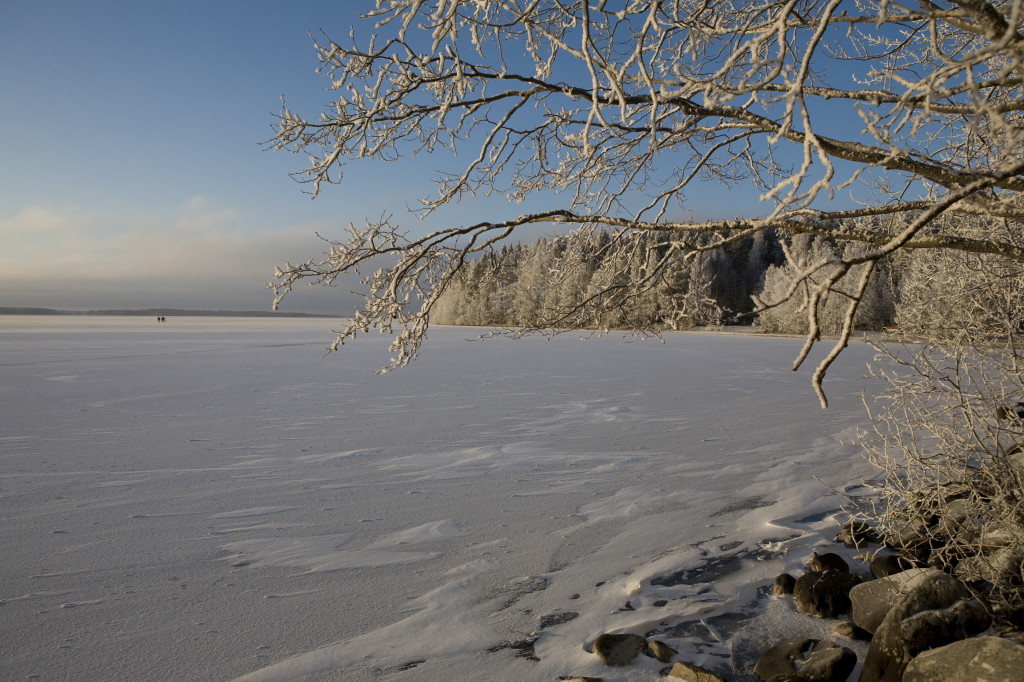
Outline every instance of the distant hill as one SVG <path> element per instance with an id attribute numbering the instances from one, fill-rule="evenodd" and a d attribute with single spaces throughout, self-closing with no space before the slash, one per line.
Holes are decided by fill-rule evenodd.
<path id="1" fill-rule="evenodd" d="M 262 311 L 208 310 L 193 310 L 169 308 L 93 310 L 87 311 L 72 311 L 46 308 L 26 307 L 0 307 L 0 315 L 93 315 L 116 316 L 175 316 L 179 317 L 192 316 L 243 317 L 301 317 L 312 318 L 341 317 L 336 315 L 288 312 Z"/>

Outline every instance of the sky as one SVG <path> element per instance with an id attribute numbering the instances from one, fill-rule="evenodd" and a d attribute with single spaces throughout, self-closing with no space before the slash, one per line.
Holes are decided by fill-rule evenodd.
<path id="1" fill-rule="evenodd" d="M 273 296 L 265 287 L 276 265 L 318 257 L 326 248 L 318 236 L 342 236 L 348 224 L 388 214 L 415 233 L 440 226 L 442 220 L 469 224 L 488 218 L 483 200 L 457 206 L 429 221 L 419 222 L 404 214 L 417 197 L 432 194 L 431 179 L 441 162 L 430 157 L 349 167 L 345 181 L 312 200 L 288 174 L 303 169 L 304 157 L 264 149 L 283 96 L 292 110 L 314 117 L 330 99 L 326 80 L 317 74 L 310 32 L 345 36 L 361 10 L 373 8 L 370 0 L 324 2 L 312 0 L 294 6 L 260 0 L 91 1 L 69 0 L 0 0 L 0 82 L 4 83 L 0 119 L 5 134 L 0 166 L 0 306 L 33 306 L 70 309 L 173 307 L 199 309 L 270 309 Z M 297 289 L 283 304 L 284 311 L 350 314 L 355 299 L 346 292 L 356 283 L 344 281 L 339 289 Z"/>

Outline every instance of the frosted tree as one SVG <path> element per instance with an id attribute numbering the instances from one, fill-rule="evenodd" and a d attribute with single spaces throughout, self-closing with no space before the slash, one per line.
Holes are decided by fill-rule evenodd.
<path id="1" fill-rule="evenodd" d="M 545 239 L 533 244 L 515 270 L 514 278 L 510 283 L 510 301 L 506 316 L 500 323 L 504 326 L 513 326 L 532 327 L 546 319 L 550 319 L 549 309 L 553 303 L 552 278 L 557 256 L 553 244 Z"/>
<path id="2" fill-rule="evenodd" d="M 963 236 L 935 219 L 945 214 L 1016 221 L 1024 219 L 1024 130 L 1022 0 L 880 1 L 858 0 L 767 0 L 713 3 L 694 0 L 590 0 L 543 2 L 532 0 L 379 0 L 347 37 L 322 35 L 314 43 L 331 96 L 324 111 L 308 117 L 284 107 L 279 115 L 274 148 L 300 153 L 309 161 L 297 174 L 314 196 L 330 183 L 344 182 L 343 168 L 362 159 L 394 160 L 421 153 L 439 161 L 436 192 L 419 199 L 423 215 L 469 196 L 492 195 L 547 207 L 514 217 L 503 208 L 424 235 L 403 229 L 389 219 L 355 225 L 320 258 L 279 268 L 272 286 L 279 302 L 300 281 L 329 285 L 346 272 L 363 275 L 367 296 L 333 346 L 371 328 L 394 334 L 392 366 L 406 364 L 418 354 L 437 302 L 467 264 L 529 224 L 615 229 L 623 277 L 607 277 L 613 297 L 588 290 L 580 304 L 622 306 L 623 296 L 641 296 L 676 260 L 765 232 L 820 235 L 868 246 L 855 254 L 839 248 L 829 263 L 798 268 L 790 292 L 807 303 L 842 287 L 846 304 L 838 342 L 812 376 L 818 392 L 827 367 L 846 344 L 873 264 L 901 249 L 947 249 L 1024 261 L 1024 248 L 994 229 Z M 690 220 L 685 197 L 708 182 L 757 189 L 765 210 L 730 220 Z M 668 245 L 651 264 L 633 236 L 640 231 L 667 234 Z M 818 338 L 818 305 L 802 305 L 808 317 L 807 343 L 794 364 L 799 367 Z M 520 331 L 561 328 L 559 319 L 538 320 Z M 905 220 L 846 221 L 870 216 L 904 216 Z"/>
<path id="3" fill-rule="evenodd" d="M 687 293 L 684 304 L 687 316 L 696 325 L 718 325 L 722 323 L 726 314 L 715 296 L 715 284 L 718 271 L 715 264 L 717 260 L 712 251 L 697 251 L 690 262 Z"/>
<path id="4" fill-rule="evenodd" d="M 664 236 L 635 232 L 633 251 L 612 247 L 622 235 L 611 235 L 604 231 L 577 230 L 566 236 L 503 248 L 495 255 L 486 256 L 463 268 L 434 306 L 432 318 L 441 324 L 492 325 L 506 328 L 505 333 L 515 335 L 542 322 L 563 328 L 622 329 L 640 334 L 668 329 L 677 330 L 697 325 L 719 324 L 726 314 L 716 290 L 725 289 L 731 299 L 734 293 L 732 256 L 722 249 L 695 252 L 695 259 L 678 252 Z M 649 245 L 650 238 L 661 242 Z M 671 253 L 672 261 L 663 262 Z"/>
<path id="5" fill-rule="evenodd" d="M 577 310 L 581 302 L 585 301 L 593 276 L 610 247 L 611 239 L 607 232 L 603 230 L 594 231 L 585 229 L 566 238 L 560 257 L 555 265 L 556 272 L 549 282 L 555 286 L 551 303 L 556 309 L 561 311 L 564 319 L 560 326 L 570 326 L 573 322 L 577 326 L 584 326 L 584 321 Z"/>
<path id="6" fill-rule="evenodd" d="M 841 258 L 837 246 L 829 240 L 808 235 L 799 235 L 785 246 L 787 261 L 782 265 L 769 267 L 764 274 L 762 290 L 754 297 L 760 310 L 758 325 L 766 331 L 774 333 L 807 334 L 811 323 L 817 323 L 814 333 L 840 334 L 847 323 L 846 315 L 853 300 L 858 302 L 851 327 L 877 330 L 891 321 L 895 302 L 889 276 L 890 263 L 885 259 L 856 265 L 850 273 L 866 280 L 866 285 L 855 291 L 850 289 L 850 281 L 831 282 L 842 270 L 842 263 L 853 261 L 868 252 L 869 247 L 856 243 L 846 244 Z M 793 286 L 804 289 L 802 295 L 794 296 Z M 813 315 L 808 315 L 806 309 L 812 305 L 815 309 Z"/>
<path id="7" fill-rule="evenodd" d="M 752 294 L 762 291 L 764 285 L 763 278 L 768 267 L 773 264 L 772 255 L 769 251 L 769 245 L 774 244 L 773 233 L 768 233 L 761 231 L 752 236 L 750 246 L 743 269 L 743 280 L 746 291 Z"/>

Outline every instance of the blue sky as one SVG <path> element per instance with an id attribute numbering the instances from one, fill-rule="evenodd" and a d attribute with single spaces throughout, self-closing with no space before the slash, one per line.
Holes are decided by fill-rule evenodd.
<path id="1" fill-rule="evenodd" d="M 345 181 L 312 201 L 287 174 L 301 169 L 304 157 L 263 150 L 258 143 L 271 137 L 273 118 L 283 95 L 291 109 L 313 117 L 329 99 L 325 80 L 315 74 L 316 63 L 309 32 L 343 36 L 372 1 L 310 1 L 294 4 L 257 0 L 175 1 L 0 0 L 0 82 L 4 82 L 0 122 L 5 132 L 0 177 L 0 306 L 37 306 L 74 309 L 145 307 L 268 309 L 273 296 L 264 287 L 276 264 L 320 255 L 324 247 L 315 234 L 342 235 L 347 224 L 388 212 L 417 232 L 435 226 L 442 219 L 471 223 L 487 218 L 485 201 L 459 206 L 425 224 L 402 215 L 416 197 L 430 193 L 430 174 L 446 160 L 428 158 L 348 168 Z M 353 299 L 340 290 L 300 290 L 289 296 L 284 310 L 348 314 Z M 711 211 L 724 192 L 700 197 L 694 211 Z"/>
<path id="2" fill-rule="evenodd" d="M 5 84 L 0 120 L 6 134 L 0 169 L 0 305 L 82 308 L 108 307 L 269 308 L 272 296 L 263 286 L 277 263 L 314 256 L 322 250 L 314 232 L 326 233 L 361 216 L 349 209 L 354 195 L 369 209 L 387 204 L 386 192 L 366 187 L 337 189 L 313 203 L 287 175 L 298 168 L 296 156 L 262 150 L 258 143 L 271 137 L 272 113 L 279 109 L 281 95 L 306 111 L 326 101 L 308 33 L 321 27 L 346 31 L 357 3 L 307 2 L 294 6 L 258 1 L 93 2 L 42 0 L 16 2 L 0 1 L 0 80 Z M 328 296 L 299 291 L 292 309 L 338 312 L 337 291 Z"/>

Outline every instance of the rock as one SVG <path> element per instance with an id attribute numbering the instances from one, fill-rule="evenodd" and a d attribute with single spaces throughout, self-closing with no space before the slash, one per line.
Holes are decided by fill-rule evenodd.
<path id="1" fill-rule="evenodd" d="M 906 682 L 974 682 L 978 680 L 989 682 L 1014 682 L 1021 679 L 1024 668 L 1024 646 L 999 637 L 987 636 L 967 639 L 921 653 L 908 664 L 902 680 Z"/>
<path id="2" fill-rule="evenodd" d="M 816 552 L 813 552 L 809 561 L 809 568 L 811 571 L 824 572 L 830 570 L 843 573 L 849 573 L 849 566 L 845 560 L 837 554 L 833 553 L 827 553 L 820 555 Z"/>
<path id="3" fill-rule="evenodd" d="M 918 534 L 926 534 L 938 521 L 940 517 L 932 511 L 925 511 L 911 518 L 911 524 Z"/>
<path id="4" fill-rule="evenodd" d="M 912 525 L 908 525 L 890 535 L 886 539 L 886 545 L 915 561 L 923 563 L 927 562 L 931 552 L 931 537 L 926 533 L 919 533 Z"/>
<path id="5" fill-rule="evenodd" d="M 917 574 L 916 580 L 905 584 L 898 601 L 891 607 L 875 631 L 865 659 L 860 682 L 899 682 L 906 667 L 918 647 L 925 646 L 923 640 L 905 641 L 903 622 L 922 612 L 946 609 L 969 596 L 967 589 L 958 579 L 934 569 L 926 569 L 925 573 Z M 924 617 L 916 627 L 911 621 L 907 634 L 924 636 L 929 629 L 930 617 Z M 912 572 L 908 571 L 882 580 L 891 581 Z M 941 646 L 949 641 L 935 641 L 930 646 Z M 855 616 L 855 622 L 864 625 Z M 936 614 L 935 619 L 939 620 L 941 616 Z M 951 613 L 961 613 L 952 609 Z"/>
<path id="6" fill-rule="evenodd" d="M 1006 452 L 1007 463 L 1018 472 L 1024 474 L 1024 449 L 1023 444 L 1018 444 Z"/>
<path id="7" fill-rule="evenodd" d="M 871 633 L 861 628 L 851 621 L 843 621 L 833 626 L 831 630 L 834 634 L 851 639 L 863 641 L 871 640 Z"/>
<path id="8" fill-rule="evenodd" d="M 964 498 L 959 498 L 946 503 L 942 509 L 937 527 L 947 536 L 954 537 L 964 544 L 977 544 L 980 540 L 983 524 L 978 514 L 979 506 L 978 499 Z"/>
<path id="9" fill-rule="evenodd" d="M 852 520 L 844 524 L 835 540 L 841 542 L 848 547 L 855 548 L 863 546 L 870 543 L 876 543 L 880 541 L 878 534 L 869 526 L 865 523 L 860 521 Z"/>
<path id="10" fill-rule="evenodd" d="M 849 594 L 851 588 L 860 583 L 860 578 L 852 574 L 833 571 L 812 571 L 797 579 L 794 589 L 794 596 L 797 610 L 802 613 L 823 618 L 833 618 L 850 611 L 851 604 Z"/>
<path id="11" fill-rule="evenodd" d="M 1001 405 L 996 407 L 996 418 L 1001 421 L 1003 420 L 1024 419 L 1024 401 L 1015 403 L 1017 405 Z"/>
<path id="12" fill-rule="evenodd" d="M 673 667 L 668 674 L 668 678 L 683 680 L 687 682 L 726 682 L 723 678 L 697 665 L 683 662 L 677 662 Z"/>
<path id="13" fill-rule="evenodd" d="M 856 654 L 849 649 L 827 642 L 822 642 L 807 659 L 797 673 L 798 679 L 819 682 L 845 682 L 856 665 L 857 659 Z"/>
<path id="14" fill-rule="evenodd" d="M 794 639 L 786 640 L 768 649 L 760 658 L 755 666 L 754 673 L 762 680 L 772 680 L 778 676 L 796 673 L 797 669 L 796 664 L 804 661 L 818 641 L 810 638 L 796 638 Z"/>
<path id="15" fill-rule="evenodd" d="M 763 654 L 754 668 L 754 672 L 761 680 L 775 682 L 786 679 L 806 681 L 814 680 L 825 682 L 831 681 L 842 682 L 850 675 L 856 663 L 856 656 L 852 651 L 829 642 L 806 638 L 797 638 L 784 641 L 771 648 Z"/>
<path id="16" fill-rule="evenodd" d="M 590 676 L 571 676 L 569 677 L 559 677 L 559 680 L 562 680 L 566 682 L 603 682 L 603 678 L 594 677 Z"/>
<path id="17" fill-rule="evenodd" d="M 870 561 L 870 572 L 874 578 L 882 578 L 917 567 L 916 563 L 900 555 L 888 554 L 878 554 Z"/>
<path id="18" fill-rule="evenodd" d="M 627 633 L 621 634 L 606 633 L 599 636 L 593 643 L 593 652 L 606 666 L 619 667 L 628 665 L 634 661 L 638 654 L 647 647 L 647 640 L 641 636 Z"/>
<path id="19" fill-rule="evenodd" d="M 542 630 L 569 622 L 580 616 L 577 612 L 559 612 L 542 616 L 539 620 L 539 629 Z"/>
<path id="20" fill-rule="evenodd" d="M 780 596 L 793 593 L 796 580 L 793 576 L 787 573 L 783 573 L 776 578 L 771 590 L 774 595 Z"/>
<path id="21" fill-rule="evenodd" d="M 921 584 L 934 580 L 942 580 L 938 576 L 955 580 L 937 569 L 929 568 L 914 568 L 876 580 L 863 583 L 852 588 L 849 594 L 851 602 L 851 615 L 855 624 L 871 633 L 875 632 L 891 608 L 904 596 Z"/>
<path id="22" fill-rule="evenodd" d="M 670 663 L 678 651 L 663 642 L 656 640 L 647 641 L 647 647 L 644 653 L 648 656 L 656 659 L 662 663 Z"/>
<path id="23" fill-rule="evenodd" d="M 1019 532 L 1019 528 L 1015 523 L 1009 522 L 991 527 L 987 527 L 983 532 L 981 538 L 982 551 L 985 553 L 990 553 L 994 551 L 1011 545 Z"/>
<path id="24" fill-rule="evenodd" d="M 959 562 L 956 567 L 956 573 L 963 580 L 969 582 L 979 580 L 984 580 L 996 585 L 1003 584 L 1020 584 L 1024 575 L 1024 552 L 1017 548 L 1003 547 L 988 555 L 975 555 L 966 557 Z"/>
<path id="25" fill-rule="evenodd" d="M 941 646 L 987 630 L 991 624 L 991 617 L 980 603 L 972 599 L 964 599 L 947 608 L 924 611 L 904 619 L 900 624 L 900 634 L 909 655 L 914 656 L 923 651 Z"/>

